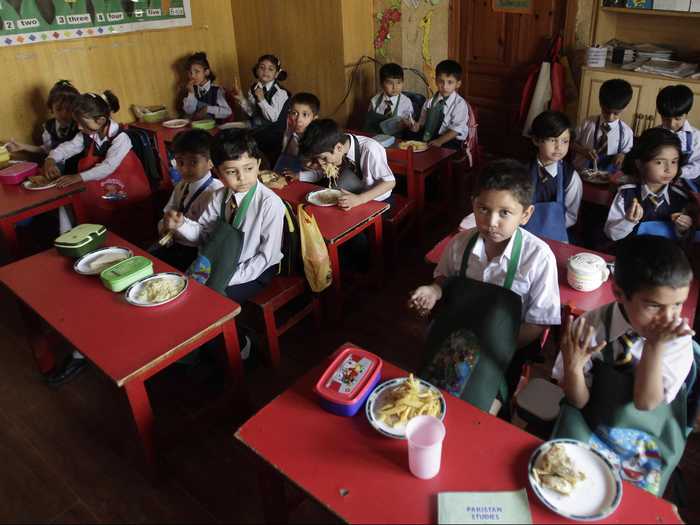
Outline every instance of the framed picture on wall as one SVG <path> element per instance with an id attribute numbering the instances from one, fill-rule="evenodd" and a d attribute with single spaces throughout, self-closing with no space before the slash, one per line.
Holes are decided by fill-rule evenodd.
<path id="1" fill-rule="evenodd" d="M 494 12 L 500 12 L 520 14 L 532 14 L 534 11 L 534 0 L 492 0 L 492 8 Z"/>

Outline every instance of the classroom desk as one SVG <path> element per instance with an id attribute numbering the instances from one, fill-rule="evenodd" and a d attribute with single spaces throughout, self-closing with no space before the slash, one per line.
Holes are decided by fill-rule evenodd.
<path id="1" fill-rule="evenodd" d="M 266 522 L 283 522 L 286 517 L 283 480 L 287 479 L 340 519 L 349 523 L 437 523 L 437 493 L 451 491 L 506 491 L 527 488 L 533 523 L 560 523 L 567 520 L 549 511 L 529 489 L 527 466 L 531 453 L 541 444 L 541 440 L 446 393 L 447 412 L 444 421 L 447 431 L 443 447 L 441 472 L 431 480 L 419 480 L 408 471 L 407 442 L 383 437 L 368 424 L 363 409 L 352 418 L 336 416 L 320 408 L 313 387 L 330 360 L 313 369 L 249 420 L 236 432 L 235 437 L 261 459 L 260 478 Z M 622 501 L 615 513 L 601 523 L 682 523 L 669 503 L 625 482 Z M 408 374 L 385 360 L 382 371 L 382 381 Z"/>
<path id="2" fill-rule="evenodd" d="M 334 293 L 336 305 L 340 306 L 342 289 L 339 247 L 368 228 L 372 230 L 372 251 L 375 280 L 378 286 L 383 282 L 383 254 L 382 237 L 383 233 L 382 214 L 389 210 L 389 205 L 380 201 L 371 201 L 348 211 L 344 211 L 336 206 L 321 207 L 308 204 L 306 208 L 316 219 L 319 229 L 327 245 L 333 277 L 332 289 Z M 283 199 L 295 206 L 301 203 L 306 203 L 305 197 L 310 192 L 321 188 L 314 184 L 297 181 L 293 181 L 285 187 L 274 191 Z"/>
<path id="3" fill-rule="evenodd" d="M 567 263 L 569 258 L 577 253 L 584 252 L 597 254 L 608 262 L 614 262 L 614 256 L 586 249 L 578 246 L 547 239 L 543 239 L 550 247 L 554 253 L 557 264 L 560 298 L 560 303 L 571 308 L 574 314 L 578 315 L 615 301 L 612 286 L 612 277 L 597 289 L 590 292 L 584 292 L 576 290 L 567 283 Z M 691 326 L 693 327 L 700 293 L 700 282 L 693 278 L 688 297 L 683 307 L 682 315 L 688 318 Z M 437 264 L 445 248 L 454 235 L 454 233 L 444 238 L 431 249 L 425 256 L 426 262 Z"/>
<path id="4" fill-rule="evenodd" d="M 28 190 L 19 185 L 6 185 L 0 184 L 0 230 L 12 257 L 19 257 L 19 250 L 15 227 L 18 222 L 58 208 L 62 206 L 72 206 L 77 222 L 81 223 L 86 221 L 85 211 L 79 194 L 85 190 L 85 185 L 81 183 L 62 188 L 51 188 L 44 190 Z"/>
<path id="5" fill-rule="evenodd" d="M 126 302 L 122 294 L 112 293 L 103 286 L 98 276 L 86 276 L 76 273 L 72 268 L 74 260 L 60 255 L 55 249 L 51 249 L 0 268 L 0 280 L 17 298 L 23 307 L 28 340 L 41 370 L 45 373 L 52 365 L 52 340 L 56 341 L 55 334 L 45 335 L 43 324 L 47 324 L 60 336 L 77 349 L 120 388 L 124 387 L 149 466 L 156 464 L 153 443 L 153 415 L 144 382 L 158 372 L 218 335 L 223 334 L 231 377 L 241 389 L 243 374 L 235 318 L 240 311 L 240 305 L 190 279 L 186 292 L 173 302 L 154 308 L 135 307 Z M 104 245 L 126 246 L 136 255 L 144 255 L 153 260 L 155 273 L 176 270 L 114 234 L 110 233 Z"/>

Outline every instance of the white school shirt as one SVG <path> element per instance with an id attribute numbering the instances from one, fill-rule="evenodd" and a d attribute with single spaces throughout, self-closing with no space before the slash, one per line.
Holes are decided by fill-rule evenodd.
<path id="1" fill-rule="evenodd" d="M 385 148 L 377 141 L 369 137 L 354 135 L 348 135 L 350 142 L 350 146 L 346 155 L 349 160 L 357 163 L 355 156 L 355 139 L 358 143 L 360 152 L 360 163 L 363 174 L 363 187 L 362 192 L 368 191 L 378 183 L 384 181 L 395 181 L 395 178 L 388 164 Z M 323 173 L 310 172 L 306 172 L 310 174 L 308 182 L 315 182 L 319 180 L 323 177 Z M 391 189 L 385 193 L 375 198 L 376 201 L 385 201 L 391 194 Z"/>
<path id="2" fill-rule="evenodd" d="M 686 120 L 684 124 L 679 131 L 675 133 L 681 141 L 681 147 L 682 151 L 691 150 L 686 162 L 685 166 L 682 166 L 681 177 L 685 179 L 695 179 L 700 176 L 700 131 L 694 127 Z M 690 144 L 687 142 L 690 137 Z M 690 132 L 690 136 L 687 134 Z"/>
<path id="3" fill-rule="evenodd" d="M 607 237 L 613 241 L 617 241 L 626 237 L 631 234 L 635 227 L 639 223 L 627 220 L 623 191 L 636 186 L 635 184 L 628 184 L 620 187 L 610 207 L 609 212 L 604 228 L 604 232 Z M 685 195 L 685 192 L 673 186 L 665 185 L 660 192 L 654 194 L 645 183 L 641 188 L 641 199 L 640 204 L 642 204 L 651 193 L 660 201 L 663 200 L 670 205 L 669 189 L 679 193 Z"/>
<path id="4" fill-rule="evenodd" d="M 391 101 L 391 111 L 390 115 L 394 115 L 394 110 L 396 107 L 397 102 L 398 104 L 398 108 L 394 116 L 407 119 L 413 116 L 413 105 L 410 98 L 404 95 L 396 95 L 392 97 L 388 97 L 383 91 L 373 97 L 370 102 L 368 112 L 376 112 L 380 114 L 384 114 L 387 99 Z"/>
<path id="5" fill-rule="evenodd" d="M 228 285 L 230 286 L 250 282 L 258 278 L 264 271 L 280 262 L 283 256 L 281 251 L 283 231 L 283 224 L 285 217 L 285 207 L 282 201 L 276 194 L 259 182 L 241 226 L 244 236 L 243 246 L 237 267 Z M 203 245 L 217 226 L 223 200 L 229 191 L 225 186 L 214 192 L 205 210 L 196 222 L 186 217 L 184 222 L 175 232 L 176 241 L 186 240 L 197 245 Z M 247 193 L 244 192 L 232 194 L 239 206 Z M 232 208 L 226 205 L 226 220 L 231 221 Z"/>
<path id="6" fill-rule="evenodd" d="M 468 102 L 455 91 L 447 97 L 445 105 L 443 120 L 437 134 L 441 135 L 450 130 L 457 132 L 456 140 L 462 142 L 466 140 L 468 136 L 468 115 L 469 111 Z M 422 129 L 426 122 L 428 109 L 432 106 L 433 97 L 429 97 L 426 101 L 422 109 L 418 124 Z M 437 96 L 436 102 L 440 100 L 441 96 Z"/>
<path id="7" fill-rule="evenodd" d="M 282 147 L 281 151 L 287 155 L 299 157 L 298 147 L 301 136 L 297 133 L 288 128 L 287 128 L 283 136 Z M 312 170 L 304 169 L 299 172 L 299 180 L 303 182 L 314 182 L 322 178 L 323 174 L 317 174 Z M 291 149 L 297 150 L 288 152 L 287 149 L 293 139 L 296 143 L 296 147 L 292 146 Z"/>
<path id="8" fill-rule="evenodd" d="M 207 175 L 192 183 L 188 183 L 183 180 L 179 181 L 174 187 L 170 197 L 163 210 L 164 214 L 171 210 L 179 211 L 181 202 L 185 207 L 189 206 L 185 214 L 186 217 L 194 221 L 198 220 L 208 205 L 212 195 L 215 191 L 223 187 L 223 183 L 217 178 L 212 176 L 210 171 Z M 192 201 L 196 193 L 206 182 L 209 178 L 213 178 L 211 182 L 200 194 L 196 196 L 196 200 Z M 178 243 L 187 246 L 196 246 L 197 244 L 183 239 Z M 188 195 L 183 204 L 182 199 L 188 185 L 189 187 Z M 157 225 L 160 232 L 163 224 L 162 217 Z"/>
<path id="9" fill-rule="evenodd" d="M 119 124 L 110 119 L 107 136 L 102 139 L 97 132 L 88 134 L 89 139 L 96 143 L 98 147 L 113 139 L 104 159 L 93 167 L 79 174 L 84 182 L 101 180 L 111 175 L 119 167 L 126 156 L 132 148 L 131 140 L 125 132 L 119 130 Z M 79 132 L 72 140 L 62 143 L 50 152 L 48 156 L 58 163 L 63 162 L 87 149 L 84 138 L 84 134 Z"/>
<path id="10" fill-rule="evenodd" d="M 687 335 L 663 343 L 662 368 L 662 381 L 666 403 L 670 403 L 674 400 L 690 371 L 694 359 L 691 336 Z M 588 312 L 582 316 L 588 324 L 595 328 L 595 333 L 591 342 L 591 346 L 596 346 L 604 341 L 613 342 L 613 354 L 615 358 L 625 352 L 621 342 L 616 340 L 628 332 L 635 332 L 625 318 L 618 303 L 611 303 Z M 646 340 L 641 336 L 630 349 L 633 365 L 636 366 L 640 361 Z M 552 377 L 561 383 L 564 378 L 563 356 L 560 351 L 557 357 L 552 372 Z M 593 364 L 590 359 L 583 367 L 585 380 L 590 389 L 592 383 L 592 376 L 591 371 Z M 605 317 L 610 308 L 613 308 L 609 336 L 605 339 Z M 603 359 L 602 352 L 592 354 L 591 359 Z M 578 318 L 575 323 L 581 322 Z"/>
<path id="11" fill-rule="evenodd" d="M 617 155 L 619 149 L 622 154 L 628 154 L 632 149 L 634 137 L 632 129 L 623 121 L 618 119 L 610 123 L 610 130 L 607 134 L 607 148 L 606 155 Z M 583 147 L 595 149 L 597 144 L 599 144 L 603 133 L 602 126 L 605 120 L 600 116 L 593 116 L 584 121 L 577 129 L 576 134 L 576 142 Z M 575 160 L 575 165 L 579 170 L 588 167 L 589 158 L 577 153 Z M 595 136 L 596 128 L 596 124 L 598 127 L 598 132 Z M 620 136 L 620 125 L 622 128 L 622 136 Z"/>
<path id="12" fill-rule="evenodd" d="M 239 100 L 241 107 L 248 116 L 252 117 L 255 113 L 256 105 L 260 110 L 262 115 L 268 122 L 276 122 L 289 96 L 287 92 L 278 84 L 277 90 L 273 96 L 270 104 L 265 98 L 259 102 L 253 93 L 257 87 L 262 87 L 262 83 L 258 82 L 247 92 L 244 98 Z M 271 81 L 265 84 L 268 91 L 272 89 L 276 81 Z"/>
<path id="13" fill-rule="evenodd" d="M 522 235 L 522 245 L 520 259 L 511 290 L 522 298 L 522 322 L 540 325 L 559 325 L 561 321 L 560 308 L 560 300 L 556 259 L 550 247 L 543 241 L 528 231 L 520 228 Z M 510 240 L 504 252 L 499 256 L 489 261 L 487 257 L 483 239 L 479 236 L 469 257 L 466 277 L 479 281 L 502 286 L 505 280 L 515 235 Z M 463 254 L 470 239 L 477 232 L 474 228 L 459 233 L 450 241 L 434 271 L 434 277 L 450 277 L 458 275 L 461 268 Z"/>
<path id="14" fill-rule="evenodd" d="M 218 89 L 216 101 L 216 105 L 207 105 L 207 113 L 213 115 L 215 119 L 225 119 L 231 115 L 232 111 L 225 97 L 225 89 L 217 85 Z M 194 92 L 188 93 L 183 102 L 183 111 L 188 115 L 192 115 L 196 112 L 201 101 L 194 95 L 198 91 L 205 94 L 211 89 L 212 85 L 211 81 L 207 81 L 203 86 L 194 86 Z"/>

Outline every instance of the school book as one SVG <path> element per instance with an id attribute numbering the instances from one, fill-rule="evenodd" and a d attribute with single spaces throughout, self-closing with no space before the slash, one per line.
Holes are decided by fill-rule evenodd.
<path id="1" fill-rule="evenodd" d="M 486 523 L 532 524 L 532 520 L 526 490 L 522 489 L 515 491 L 493 492 L 444 492 L 438 494 L 438 521 L 439 525 L 459 524 Z"/>

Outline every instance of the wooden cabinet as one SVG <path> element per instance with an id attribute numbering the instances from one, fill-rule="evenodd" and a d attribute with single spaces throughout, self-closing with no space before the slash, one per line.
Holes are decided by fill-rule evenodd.
<path id="1" fill-rule="evenodd" d="M 633 88 L 633 98 L 621 117 L 634 131 L 638 135 L 648 128 L 660 125 L 661 119 L 656 110 L 656 98 L 660 90 L 667 85 L 685 84 L 695 93 L 695 102 L 687 119 L 695 126 L 700 125 L 700 81 L 665 78 L 640 73 L 630 72 L 617 68 L 595 68 L 583 67 L 582 71 L 578 118 L 579 124 L 588 117 L 600 114 L 600 107 L 598 97 L 601 84 L 609 79 L 620 78 L 627 80 Z"/>

